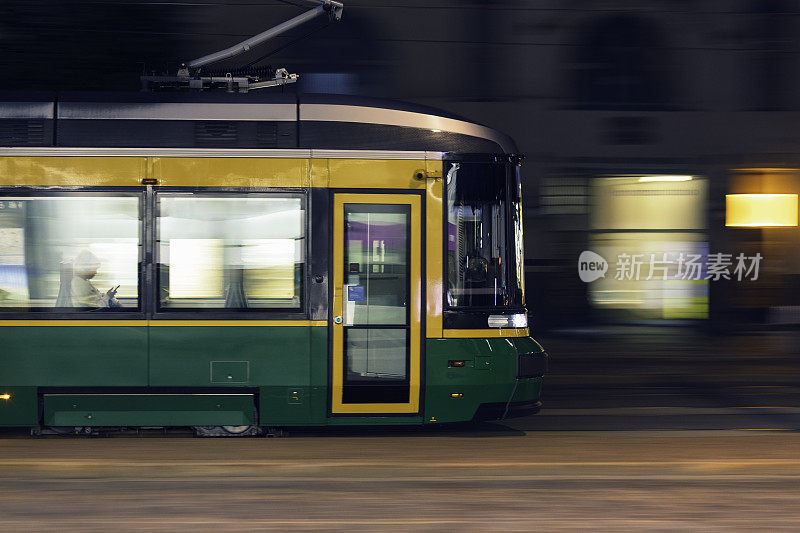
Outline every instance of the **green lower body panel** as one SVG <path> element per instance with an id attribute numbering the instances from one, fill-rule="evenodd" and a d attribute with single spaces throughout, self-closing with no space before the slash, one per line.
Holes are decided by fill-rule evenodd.
<path id="1" fill-rule="evenodd" d="M 31 427 L 38 426 L 38 408 L 37 387 L 7 387 L 0 385 L 0 426 L 25 427 Z"/>
<path id="2" fill-rule="evenodd" d="M 148 333 L 146 327 L 110 326 L 44 326 L 14 327 L 4 326 L 0 320 L 0 378 L 4 384 L 16 386 L 49 387 L 134 387 L 147 385 L 148 351 Z"/>
<path id="3" fill-rule="evenodd" d="M 255 424 L 255 409 L 254 396 L 249 394 L 46 394 L 43 398 L 43 408 L 44 426 L 210 426 L 225 425 L 236 426 Z"/>
<path id="4" fill-rule="evenodd" d="M 259 387 L 258 413 L 261 425 L 269 426 L 325 424 L 327 395 L 327 327 L 269 326 L 264 327 L 242 326 L 162 326 L 149 328 L 149 387 L 213 387 L 221 390 L 225 387 Z"/>
<path id="5" fill-rule="evenodd" d="M 374 416 L 372 417 L 338 417 L 330 418 L 327 423 L 330 426 L 373 426 L 396 425 L 418 425 L 423 423 L 423 418 L 416 416 Z"/>
<path id="6" fill-rule="evenodd" d="M 473 419 L 483 407 L 510 406 L 527 403 L 534 404 L 540 399 L 542 377 L 518 378 L 518 357 L 522 354 L 543 352 L 541 346 L 529 337 L 518 338 L 428 339 L 426 345 L 425 423 L 438 423 L 468 421 Z M 454 367 L 449 364 L 453 360 L 463 361 L 463 366 Z M 501 417 L 505 410 L 501 408 L 497 417 Z"/>
<path id="7" fill-rule="evenodd" d="M 157 426 L 230 425 L 295 426 L 408 424 L 457 422 L 511 415 L 515 407 L 522 411 L 539 403 L 543 372 L 525 365 L 534 359 L 524 357 L 544 352 L 532 338 L 433 338 L 425 340 L 421 413 L 409 416 L 331 417 L 328 405 L 330 400 L 328 328 L 299 326 L 198 326 L 162 324 L 158 326 L 46 326 L 0 327 L 0 426 Z"/>

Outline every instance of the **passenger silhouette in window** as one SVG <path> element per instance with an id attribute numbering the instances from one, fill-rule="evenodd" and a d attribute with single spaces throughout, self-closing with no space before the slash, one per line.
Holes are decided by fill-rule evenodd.
<path id="1" fill-rule="evenodd" d="M 74 260 L 74 273 L 70 285 L 70 292 L 73 307 L 92 308 L 110 308 L 123 307 L 115 297 L 119 286 L 113 287 L 103 293 L 94 286 L 90 280 L 95 277 L 101 265 L 100 259 L 89 250 L 82 250 Z"/>

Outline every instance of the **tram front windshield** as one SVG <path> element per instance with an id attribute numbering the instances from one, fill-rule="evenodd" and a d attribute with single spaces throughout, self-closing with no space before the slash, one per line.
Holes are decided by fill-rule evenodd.
<path id="1" fill-rule="evenodd" d="M 523 305 L 523 274 L 521 196 L 518 169 L 516 165 L 482 162 L 451 161 L 446 163 L 447 228 L 447 304 L 451 307 L 519 307 Z"/>

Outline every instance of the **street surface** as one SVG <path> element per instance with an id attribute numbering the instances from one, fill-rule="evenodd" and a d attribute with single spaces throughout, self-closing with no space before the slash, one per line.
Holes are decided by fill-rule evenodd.
<path id="1" fill-rule="evenodd" d="M 731 531 L 750 529 L 796 531 L 800 520 L 800 438 L 797 433 L 749 432 L 535 432 L 525 435 L 512 431 L 472 432 L 461 430 L 446 434 L 409 432 L 371 436 L 363 431 L 355 437 L 311 436 L 282 439 L 204 439 L 144 437 L 97 439 L 9 439 L 0 441 L 4 459 L 0 460 L 0 515 L 6 531 L 247 531 L 456 530 L 551 531 L 589 529 L 596 531 L 686 530 Z"/>
<path id="2" fill-rule="evenodd" d="M 553 362 L 545 387 L 545 408 L 537 415 L 500 422 L 419 428 L 295 428 L 288 438 L 196 439 L 186 430 L 146 430 L 101 438 L 53 436 L 35 439 L 16 429 L 0 432 L 0 518 L 6 531 L 421 531 L 646 531 L 798 531 L 800 524 L 800 344 L 792 332 L 701 338 L 679 334 L 624 335 L 591 332 L 542 338 Z"/>
<path id="3" fill-rule="evenodd" d="M 678 328 L 632 328 L 628 330 L 613 329 L 576 332 L 541 338 L 541 342 L 551 355 L 551 367 L 544 386 L 544 408 L 538 417 L 508 422 L 522 430 L 646 430 L 659 429 L 680 430 L 735 429 L 800 430 L 800 331 L 753 332 L 737 335 L 701 335 Z"/>

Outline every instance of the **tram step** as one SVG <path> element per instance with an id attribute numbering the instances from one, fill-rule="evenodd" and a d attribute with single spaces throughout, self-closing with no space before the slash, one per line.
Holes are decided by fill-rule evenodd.
<path id="1" fill-rule="evenodd" d="M 43 399 L 43 420 L 45 426 L 178 426 L 213 425 L 242 426 L 256 423 L 254 394 L 44 394 Z"/>

